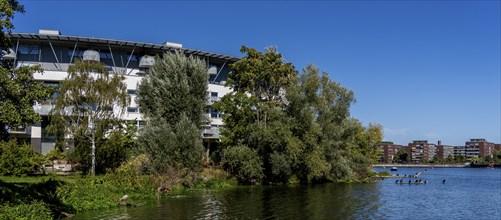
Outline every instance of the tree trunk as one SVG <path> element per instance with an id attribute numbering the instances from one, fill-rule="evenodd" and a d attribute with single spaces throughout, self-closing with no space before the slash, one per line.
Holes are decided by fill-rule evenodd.
<path id="1" fill-rule="evenodd" d="M 96 168 L 95 159 L 95 143 L 94 132 L 91 131 L 92 135 L 91 140 L 92 146 L 91 151 L 92 149 L 91 154 L 92 159 L 91 172 L 92 176 L 95 176 L 95 166 Z"/>
<path id="2" fill-rule="evenodd" d="M 210 162 L 210 142 L 211 141 L 207 142 L 207 147 L 206 156 L 206 160 L 207 166 Z"/>

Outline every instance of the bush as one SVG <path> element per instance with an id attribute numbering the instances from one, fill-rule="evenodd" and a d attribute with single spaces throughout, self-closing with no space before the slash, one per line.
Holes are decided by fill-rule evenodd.
<path id="1" fill-rule="evenodd" d="M 35 152 L 31 146 L 26 144 L 19 144 L 14 140 L 7 142 L 0 142 L 0 175 L 9 175 L 22 176 L 26 175 L 33 174 L 39 171 L 43 162 L 43 157 L 39 153 Z"/>
<path id="2" fill-rule="evenodd" d="M 169 169 L 174 166 L 177 169 L 188 169 L 191 171 L 199 171 L 202 167 L 202 162 L 204 150 L 200 137 L 200 132 L 193 122 L 188 118 L 186 116 L 182 115 L 179 122 L 172 126 L 163 121 L 153 121 L 147 125 L 141 130 L 142 134 L 139 138 L 143 152 L 148 154 L 151 160 L 153 170 L 158 173 L 162 173 L 164 169 Z"/>
<path id="3" fill-rule="evenodd" d="M 65 160 L 66 158 L 66 154 L 58 148 L 57 147 L 47 153 L 44 157 L 45 159 L 49 161 L 58 160 Z"/>
<path id="4" fill-rule="evenodd" d="M 39 201 L 35 201 L 29 204 L 21 204 L 13 206 L 7 204 L 0 208 L 0 220 L 10 220 L 14 219 L 25 220 L 29 220 L 33 219 L 40 220 L 48 220 L 53 219 L 52 214 L 50 210 L 45 203 Z"/>
<path id="5" fill-rule="evenodd" d="M 233 187 L 237 185 L 237 180 L 229 175 L 227 172 L 219 168 L 213 167 L 209 168 L 204 168 L 200 174 L 201 178 L 201 182 L 200 180 L 195 186 L 195 188 L 207 189 L 216 189 L 229 188 Z"/>
<path id="6" fill-rule="evenodd" d="M 226 170 L 237 178 L 240 182 L 249 183 L 259 183 L 264 176 L 263 171 L 263 163 L 260 158 L 256 151 L 246 146 L 238 146 L 236 147 L 230 147 L 224 151 L 223 161 L 223 165 Z"/>

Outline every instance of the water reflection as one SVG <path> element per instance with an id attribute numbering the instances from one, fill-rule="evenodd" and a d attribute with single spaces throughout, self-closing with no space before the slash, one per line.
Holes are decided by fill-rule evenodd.
<path id="1" fill-rule="evenodd" d="M 446 168 L 430 170 L 419 177 L 427 180 L 429 184 L 395 184 L 393 179 L 381 181 L 373 184 L 331 184 L 304 186 L 245 186 L 230 190 L 212 191 L 189 191 L 180 196 L 175 196 L 155 201 L 142 207 L 130 208 L 124 207 L 117 209 L 77 214 L 73 219 L 145 219 L 149 220 L 162 219 L 418 219 L 501 219 L 501 170 Z M 408 174 L 422 171 L 415 169 L 402 169 L 398 171 Z M 446 184 L 442 184 L 442 179 L 447 179 Z"/>
<path id="2" fill-rule="evenodd" d="M 142 207 L 132 208 L 123 208 L 98 212 L 89 212 L 77 215 L 74 219 L 146 219 L 150 220 L 159 219 L 279 219 L 362 219 L 379 218 L 375 215 L 379 207 L 379 195 L 377 184 L 323 184 L 325 185 L 303 186 L 253 186 L 239 187 L 235 189 L 218 191 L 190 191 L 181 196 L 175 196 L 160 200 Z"/>

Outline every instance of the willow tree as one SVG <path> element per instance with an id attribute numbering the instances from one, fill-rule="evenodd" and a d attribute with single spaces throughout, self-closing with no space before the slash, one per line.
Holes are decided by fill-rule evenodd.
<path id="1" fill-rule="evenodd" d="M 84 142 L 89 140 L 91 151 L 91 173 L 95 176 L 96 156 L 96 139 L 101 136 L 120 123 L 120 119 L 129 101 L 123 76 L 119 75 L 111 75 L 102 63 L 94 61 L 78 61 L 69 67 L 67 78 L 61 83 L 60 94 L 57 98 L 55 106 L 51 113 L 53 119 L 51 127 L 55 129 L 63 127 L 59 123 L 65 123 L 64 128 L 64 134 L 73 138 Z"/>
<path id="2" fill-rule="evenodd" d="M 161 57 L 157 57 L 154 65 L 138 86 L 137 101 L 149 122 L 141 132 L 140 139 L 143 150 L 151 156 L 156 172 L 169 167 L 180 168 L 187 168 L 191 170 L 197 170 L 201 165 L 203 153 L 203 147 L 201 137 L 201 127 L 208 122 L 207 118 L 204 112 L 207 103 L 208 95 L 207 66 L 203 60 L 190 56 L 185 56 L 180 50 L 172 53 L 166 53 Z"/>

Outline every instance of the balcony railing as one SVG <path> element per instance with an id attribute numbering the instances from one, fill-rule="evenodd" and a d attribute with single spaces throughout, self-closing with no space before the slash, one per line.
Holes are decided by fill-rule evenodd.
<path id="1" fill-rule="evenodd" d="M 202 130 L 202 138 L 211 139 L 219 139 L 220 135 L 219 130 L 219 128 L 218 128 L 210 127 L 212 128 L 207 128 Z"/>
<path id="2" fill-rule="evenodd" d="M 16 127 L 12 127 L 8 129 L 8 132 L 12 134 L 30 134 L 31 132 L 31 126 L 20 126 Z"/>
<path id="3" fill-rule="evenodd" d="M 49 115 L 50 111 L 54 108 L 54 106 L 52 102 L 42 102 L 38 104 L 33 106 L 33 108 L 35 111 L 37 113 L 41 115 Z"/>

